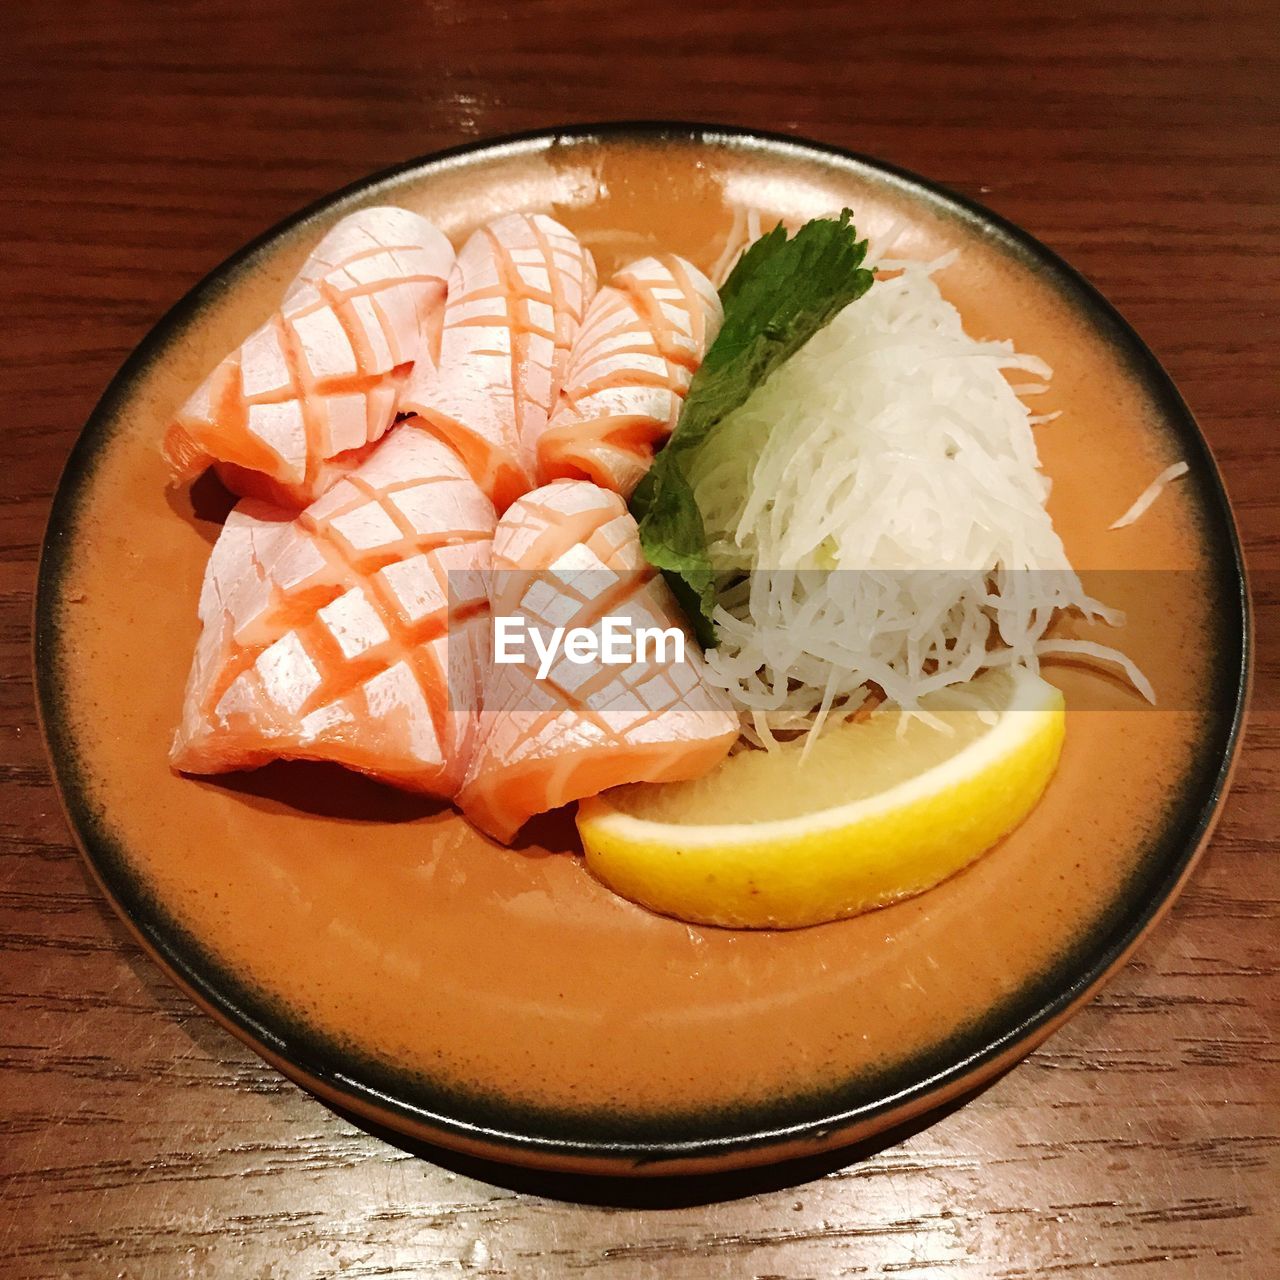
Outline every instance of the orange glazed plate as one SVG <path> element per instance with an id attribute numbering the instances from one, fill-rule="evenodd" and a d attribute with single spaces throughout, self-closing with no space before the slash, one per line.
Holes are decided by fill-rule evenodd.
<path id="1" fill-rule="evenodd" d="M 649 124 L 577 128 L 467 146 L 365 180 L 285 222 L 222 265 L 159 322 L 115 378 L 76 444 L 55 500 L 40 571 L 36 666 L 44 730 L 71 826 L 105 892 L 155 958 L 206 1009 L 293 1079 L 376 1124 L 467 1152 L 540 1167 L 613 1173 L 669 1173 L 757 1164 L 817 1152 L 866 1137 L 965 1092 L 1024 1055 L 1097 988 L 1171 902 L 1214 824 L 1237 743 L 1248 675 L 1248 616 L 1239 546 L 1218 472 L 1191 415 L 1151 352 L 1099 294 L 1051 252 L 997 216 L 908 173 L 828 147 L 715 127 Z M 514 850 L 492 845 L 451 809 L 324 766 L 283 765 L 215 780 L 175 777 L 166 758 L 196 637 L 196 601 L 203 568 L 228 504 L 213 483 L 169 491 L 159 445 L 172 413 L 211 366 L 262 320 L 325 227 L 362 204 L 391 202 L 423 212 L 455 240 L 502 211 L 548 210 L 594 251 L 603 274 L 653 249 L 678 253 L 710 269 L 750 208 L 791 222 L 850 206 L 863 234 L 899 227 L 896 257 L 962 251 L 938 279 L 973 335 L 1008 337 L 1054 366 L 1052 388 L 1034 407 L 1063 415 L 1037 431 L 1055 522 L 1088 587 L 1129 616 L 1109 637 L 1142 666 L 1161 698 L 1155 711 L 1112 675 L 1065 663 L 1045 663 L 1068 703 L 1067 741 L 1059 770 L 1030 819 L 972 867 L 920 897 L 846 921 L 785 933 L 691 928 L 615 897 L 584 870 L 569 814 L 534 823 Z M 1180 459 L 1191 469 L 1131 528 L 1107 529 L 1159 471 Z"/>

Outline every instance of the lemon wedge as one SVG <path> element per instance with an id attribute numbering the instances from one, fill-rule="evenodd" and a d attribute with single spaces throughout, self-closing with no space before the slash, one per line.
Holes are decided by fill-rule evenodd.
<path id="1" fill-rule="evenodd" d="M 774 751 L 741 751 L 695 782 L 619 786 L 579 804 L 578 824 L 589 869 L 614 892 L 656 911 L 695 923 L 748 928 L 794 928 L 846 917 L 922 892 L 966 866 L 1021 822 L 1036 804 L 1056 767 L 1065 733 L 1065 706 L 1060 691 L 1026 669 L 999 669 L 921 700 L 933 724 L 886 707 L 862 722 L 823 732 L 803 759 L 803 742 L 786 743 Z"/>

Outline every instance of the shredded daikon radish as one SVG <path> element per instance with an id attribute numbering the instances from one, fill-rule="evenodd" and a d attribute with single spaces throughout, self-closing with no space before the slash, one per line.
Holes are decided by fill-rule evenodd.
<path id="1" fill-rule="evenodd" d="M 1138 666 L 1126 655 L 1115 649 L 1088 640 L 1047 639 L 1038 642 L 1036 649 L 1038 655 L 1060 654 L 1091 658 L 1097 661 L 1118 664 L 1136 690 L 1152 704 L 1156 704 L 1156 696 L 1152 686 Z"/>
<path id="2" fill-rule="evenodd" d="M 711 677 L 737 701 L 748 739 L 767 746 L 777 732 L 809 730 L 854 716 L 871 689 L 916 715 L 923 694 L 967 681 L 992 663 L 1017 662 L 1035 669 L 1048 646 L 1120 664 L 1143 694 L 1152 698 L 1150 687 L 1124 655 L 1092 642 L 1045 642 L 1046 629 L 1063 609 L 1115 625 L 1123 618 L 1087 595 L 1045 510 L 1050 480 L 1041 472 L 1029 413 L 1007 375 L 1017 375 L 1023 392 L 1044 389 L 1052 370 L 1007 342 L 971 339 L 932 277 L 950 256 L 932 263 L 881 259 L 877 266 L 888 275 L 816 335 L 718 426 L 696 456 L 690 476 L 719 578 L 716 614 L 720 645 L 706 654 Z"/>
<path id="3" fill-rule="evenodd" d="M 1137 521 L 1157 499 L 1167 484 L 1187 473 L 1189 469 L 1186 461 L 1179 461 L 1163 470 L 1142 493 L 1127 511 L 1108 527 L 1112 530 L 1123 528 Z"/>

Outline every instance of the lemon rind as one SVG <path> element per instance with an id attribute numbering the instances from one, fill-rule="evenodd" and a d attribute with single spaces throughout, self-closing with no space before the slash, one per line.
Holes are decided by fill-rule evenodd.
<path id="1" fill-rule="evenodd" d="M 756 823 L 684 824 L 642 819 L 611 807 L 603 796 L 580 803 L 579 825 L 629 844 L 670 845 L 690 849 L 783 844 L 820 837 L 870 821 L 960 787 L 1033 742 L 1065 708 L 1061 691 L 1027 669 L 1014 670 L 1013 709 L 1006 710 L 992 730 L 961 750 L 956 756 L 871 797 L 805 815 Z M 1034 700 L 1024 702 L 1029 690 L 1034 690 Z"/>

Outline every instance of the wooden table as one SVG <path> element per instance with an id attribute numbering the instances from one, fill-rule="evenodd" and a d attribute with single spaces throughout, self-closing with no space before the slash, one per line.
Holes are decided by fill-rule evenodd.
<path id="1" fill-rule="evenodd" d="M 5 345 L 0 453 L 0 1135 L 0 1276 L 18 1277 L 321 1277 L 470 1275 L 1043 1277 L 1083 1273 L 1200 1278 L 1280 1275 L 1275 952 L 1280 703 L 1275 632 L 1280 540 L 1276 247 L 1280 186 L 1280 25 L 1268 0 L 1118 0 L 862 6 L 455 0 L 262 0 L 240 5 L 48 0 L 4 6 L 0 39 L 0 287 Z M 707 119 L 787 130 L 879 155 L 978 197 L 1048 242 L 1095 280 L 1155 347 L 1198 414 L 1225 471 L 1253 568 L 1260 627 L 1255 715 L 1220 831 L 1178 905 L 1101 997 L 1024 1064 L 966 1105 L 879 1146 L 811 1165 L 697 1183 L 608 1185 L 478 1166 L 442 1152 L 412 1152 L 355 1127 L 285 1081 L 176 994 L 131 943 L 88 880 L 57 807 L 32 711 L 27 634 L 35 561 L 49 498 L 72 440 L 113 370 L 164 309 L 224 255 L 295 207 L 374 168 L 462 140 L 553 123 L 650 116 Z"/>

